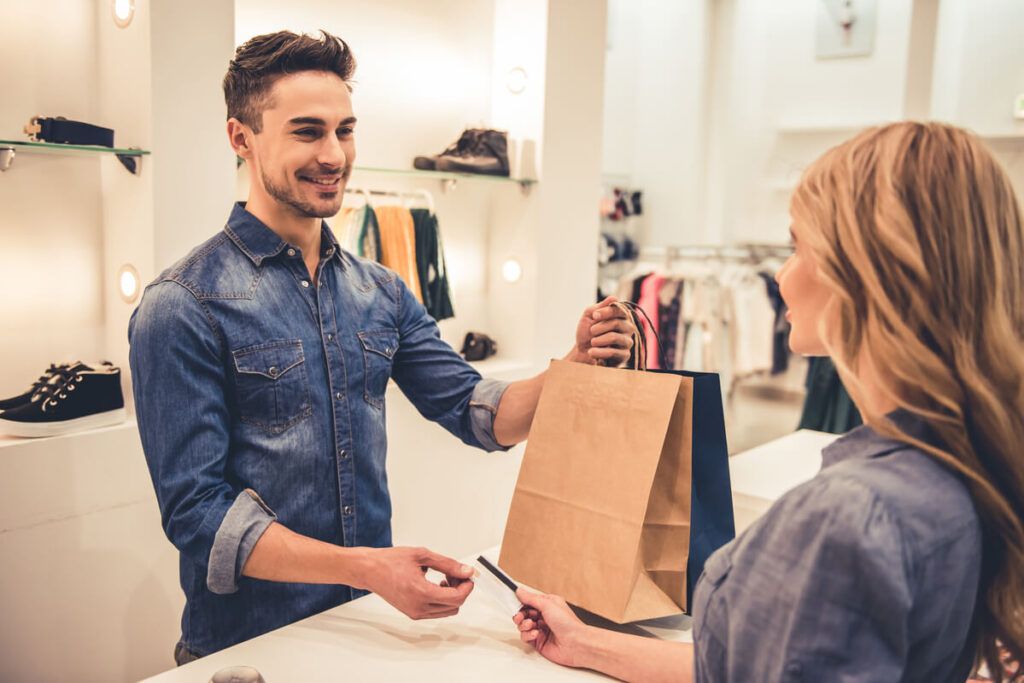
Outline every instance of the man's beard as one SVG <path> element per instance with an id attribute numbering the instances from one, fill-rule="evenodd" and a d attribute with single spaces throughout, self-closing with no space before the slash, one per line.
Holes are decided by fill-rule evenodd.
<path id="1" fill-rule="evenodd" d="M 346 168 L 342 173 L 342 183 L 340 184 L 337 205 L 330 208 L 317 209 L 311 204 L 301 200 L 290 192 L 287 188 L 275 185 L 264 171 L 261 172 L 263 184 L 268 194 L 279 202 L 291 208 L 297 215 L 308 218 L 323 218 L 335 216 L 340 209 L 341 198 L 349 172 Z"/>

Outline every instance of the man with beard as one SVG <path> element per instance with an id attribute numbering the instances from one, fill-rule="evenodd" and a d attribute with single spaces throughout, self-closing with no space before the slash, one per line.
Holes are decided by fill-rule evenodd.
<path id="1" fill-rule="evenodd" d="M 316 37 L 281 32 L 255 37 L 238 49 L 224 80 L 230 144 L 251 169 L 249 200 L 234 207 L 224 229 L 160 275 L 148 288 L 128 327 L 139 430 L 168 538 L 180 551 L 180 581 L 187 600 L 175 660 L 184 663 L 373 591 L 413 619 L 453 616 L 472 589 L 472 568 L 423 548 L 391 547 L 391 507 L 386 478 L 385 387 L 392 378 L 420 412 L 466 443 L 489 451 L 505 449 L 527 437 L 545 375 L 511 384 L 483 378 L 440 339 L 436 323 L 394 272 L 343 251 L 322 217 L 337 215 L 355 156 L 355 125 L 349 82 L 356 65 L 346 43 L 329 33 Z M 583 312 L 568 360 L 617 364 L 629 357 L 631 326 L 608 300 Z M 447 576 L 439 586 L 423 577 L 427 567 Z"/>

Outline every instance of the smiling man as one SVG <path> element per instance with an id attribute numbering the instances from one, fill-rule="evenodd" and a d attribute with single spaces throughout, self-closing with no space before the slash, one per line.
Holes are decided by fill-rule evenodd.
<path id="1" fill-rule="evenodd" d="M 230 143 L 252 172 L 248 200 L 235 206 L 224 229 L 160 275 L 147 289 L 129 325 L 130 357 L 139 429 L 167 535 L 180 552 L 180 578 L 186 601 L 175 659 L 181 664 L 373 591 L 413 619 L 454 615 L 472 589 L 471 568 L 425 549 L 392 547 L 386 472 L 385 388 L 392 378 L 422 414 L 468 444 L 494 452 L 526 439 L 545 375 L 510 384 L 483 378 L 440 339 L 437 325 L 394 272 L 343 251 L 323 218 L 337 214 L 355 157 L 355 124 L 349 83 L 356 63 L 344 41 L 325 33 L 318 38 L 281 32 L 253 38 L 238 49 L 224 81 Z M 619 364 L 629 356 L 631 327 L 609 300 L 584 310 L 568 360 Z M 423 569 L 434 568 L 448 577 L 439 586 L 425 579 Z"/>

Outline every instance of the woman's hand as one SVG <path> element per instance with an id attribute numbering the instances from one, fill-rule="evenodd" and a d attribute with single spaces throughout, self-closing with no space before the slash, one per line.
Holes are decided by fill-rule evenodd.
<path id="1" fill-rule="evenodd" d="M 564 666 L 575 667 L 585 666 L 583 659 L 586 634 L 590 628 L 580 621 L 561 597 L 534 593 L 521 588 L 517 592 L 517 596 L 524 606 L 513 618 L 514 623 L 518 626 L 523 642 L 532 644 L 539 653 L 551 661 Z"/>
<path id="2" fill-rule="evenodd" d="M 624 681 L 643 681 L 647 683 L 690 683 L 694 679 L 693 645 L 689 643 L 668 642 L 653 638 L 621 633 L 588 626 L 579 620 L 562 597 L 533 593 L 520 588 L 516 595 L 525 607 L 513 617 L 523 641 L 530 644 L 547 659 L 564 666 L 593 669 Z"/>

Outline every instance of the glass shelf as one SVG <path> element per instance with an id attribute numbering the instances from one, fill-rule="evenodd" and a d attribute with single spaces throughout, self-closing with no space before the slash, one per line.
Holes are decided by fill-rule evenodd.
<path id="1" fill-rule="evenodd" d="M 12 147 L 19 152 L 30 153 L 58 154 L 95 153 L 111 153 L 126 156 L 140 156 L 152 154 L 149 150 L 122 148 L 111 148 L 103 146 L 40 142 L 22 141 L 0 140 L 0 147 Z"/>
<path id="2" fill-rule="evenodd" d="M 516 183 L 523 187 L 527 187 L 537 183 L 536 179 L 499 176 L 479 174 L 421 170 L 360 166 L 356 165 L 353 170 L 357 172 L 430 179 L 443 181 L 476 180 L 509 183 Z"/>
<path id="3" fill-rule="evenodd" d="M 7 171 L 12 164 L 14 157 L 18 154 L 34 154 L 55 155 L 88 156 L 99 154 L 113 154 L 130 173 L 138 176 L 141 172 L 141 157 L 152 154 L 149 150 L 125 148 L 113 148 L 95 145 L 81 145 L 58 143 L 4 140 L 0 140 L 0 171 Z"/>

